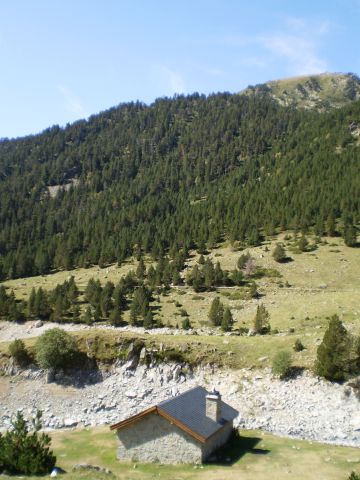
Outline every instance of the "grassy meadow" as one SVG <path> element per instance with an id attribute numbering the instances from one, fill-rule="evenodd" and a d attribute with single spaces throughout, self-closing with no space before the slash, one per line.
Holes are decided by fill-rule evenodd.
<path id="1" fill-rule="evenodd" d="M 360 471 L 360 453 L 358 449 L 276 437 L 270 434 L 257 431 L 243 431 L 238 439 L 234 440 L 225 448 L 218 453 L 216 461 L 202 466 L 184 465 L 175 465 L 119 463 L 116 459 L 116 436 L 105 427 L 68 431 L 59 431 L 51 433 L 53 450 L 57 457 L 57 465 L 67 472 L 62 476 L 64 480 L 81 479 L 88 480 L 92 479 L 147 480 L 158 478 L 178 480 L 239 480 L 266 480 L 270 478 L 278 480 L 288 479 L 297 480 L 347 480 L 351 471 Z M 97 473 L 86 472 L 72 472 L 73 466 L 78 463 L 95 465 L 110 469 L 114 476 Z"/>
<path id="2" fill-rule="evenodd" d="M 300 338 L 306 349 L 294 355 L 294 363 L 299 366 L 309 367 L 313 364 L 317 346 L 321 341 L 330 315 L 337 313 L 349 330 L 355 334 L 360 334 L 360 260 L 360 249 L 346 247 L 341 238 L 325 238 L 312 251 L 300 253 L 295 247 L 295 239 L 290 235 L 283 234 L 264 242 L 262 246 L 246 249 L 251 253 L 256 266 L 267 269 L 270 274 L 256 280 L 261 298 L 253 299 L 248 297 L 246 287 L 219 288 L 215 291 L 195 293 L 193 289 L 186 286 L 173 288 L 165 295 L 156 296 L 153 305 L 157 316 L 165 326 L 181 326 L 181 308 L 187 311 L 192 327 L 208 326 L 208 314 L 213 297 L 219 296 L 224 305 L 230 307 L 235 321 L 234 328 L 251 327 L 258 303 L 264 303 L 270 314 L 271 328 L 278 330 L 277 334 L 258 337 L 235 336 L 183 335 L 180 329 L 178 335 L 136 335 L 151 345 L 163 343 L 170 348 L 180 349 L 187 361 L 202 358 L 236 368 L 267 366 L 271 360 L 259 360 L 265 357 L 270 357 L 280 348 L 292 348 L 296 339 Z M 110 280 L 115 283 L 131 269 L 136 269 L 137 261 L 130 259 L 120 267 L 114 265 L 101 269 L 97 267 L 59 272 L 49 275 L 6 281 L 5 285 L 14 291 L 17 298 L 27 298 L 32 288 L 41 286 L 50 290 L 73 274 L 81 292 L 91 277 L 99 278 L 103 284 Z M 91 331 L 79 331 L 78 335 L 83 339 L 102 336 L 100 344 L 104 345 L 104 356 L 111 355 L 111 349 L 120 337 L 131 338 L 135 334 L 98 331 L 95 326 Z M 241 252 L 228 245 L 223 245 L 211 251 L 209 255 L 213 262 L 219 261 L 223 269 L 230 270 L 234 269 Z M 277 263 L 272 257 L 272 251 L 279 240 L 283 243 L 291 260 L 285 263 Z M 199 255 L 194 251 L 186 266 L 188 270 L 198 261 Z M 129 312 L 125 312 L 124 319 L 128 319 Z M 152 262 L 146 259 L 147 267 Z M 309 237 L 310 245 L 314 241 Z"/>

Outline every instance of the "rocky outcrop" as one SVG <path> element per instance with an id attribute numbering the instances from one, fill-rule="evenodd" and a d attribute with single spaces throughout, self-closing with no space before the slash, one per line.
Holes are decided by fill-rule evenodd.
<path id="1" fill-rule="evenodd" d="M 236 371 L 221 370 L 213 366 L 198 368 L 193 371 L 184 364 L 170 363 L 157 364 L 151 360 L 151 352 L 141 349 L 139 355 L 143 359 L 148 357 L 147 363 L 138 359 L 130 369 L 130 360 L 116 363 L 110 370 L 81 371 L 63 374 L 52 384 L 46 383 L 46 372 L 34 369 L 19 371 L 14 377 L 0 378 L 0 429 L 9 427 L 12 416 L 20 409 L 27 417 L 41 408 L 45 427 L 52 429 L 112 424 L 197 385 L 220 390 L 225 401 L 241 412 L 234 424 L 242 429 L 261 429 L 281 435 L 360 447 L 360 404 L 357 391 L 350 383 L 344 385 L 334 384 L 313 376 L 307 371 L 297 377 L 284 382 L 274 378 L 269 370 L 256 371 L 245 369 Z"/>

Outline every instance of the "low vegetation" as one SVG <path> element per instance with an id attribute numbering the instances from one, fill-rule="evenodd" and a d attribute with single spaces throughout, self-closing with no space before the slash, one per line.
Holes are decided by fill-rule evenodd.
<path id="1" fill-rule="evenodd" d="M 272 477 L 281 480 L 289 479 L 316 480 L 323 478 L 329 480 L 348 480 L 352 470 L 357 470 L 358 456 L 358 449 L 276 437 L 267 433 L 256 431 L 242 431 L 240 437 L 235 437 L 229 445 L 220 451 L 216 460 L 203 466 L 183 465 L 136 464 L 118 462 L 116 458 L 116 438 L 107 427 L 56 432 L 51 432 L 52 447 L 58 459 L 57 465 L 66 472 L 63 476 L 64 480 L 93 480 L 95 474 L 97 479 L 114 478 L 120 480 L 150 480 L 156 478 L 175 478 L 181 480 L 215 480 L 221 478 L 236 480 L 240 478 L 247 480 L 268 480 L 270 471 Z M 73 472 L 73 467 L 80 462 L 109 469 L 113 475 L 92 472 L 88 470 Z"/>
<path id="2" fill-rule="evenodd" d="M 278 376 L 282 379 L 286 378 L 289 374 L 292 366 L 292 356 L 290 351 L 286 350 L 279 350 L 275 355 L 272 361 L 272 372 Z"/>
<path id="3" fill-rule="evenodd" d="M 42 334 L 37 340 L 35 346 L 35 356 L 37 364 L 42 368 L 46 368 L 59 369 L 73 365 L 75 356 L 78 352 L 77 342 L 72 335 L 61 329 L 57 328 L 53 328 Z"/>

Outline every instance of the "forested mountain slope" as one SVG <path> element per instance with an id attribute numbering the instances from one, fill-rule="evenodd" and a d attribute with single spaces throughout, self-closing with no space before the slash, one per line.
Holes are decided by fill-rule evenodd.
<path id="1" fill-rule="evenodd" d="M 163 251 L 184 247 L 212 245 L 224 238 L 244 241 L 251 245 L 257 244 L 262 234 L 272 233 L 276 227 L 305 229 L 315 225 L 317 233 L 332 225 L 335 218 L 341 217 L 344 230 L 349 229 L 359 219 L 360 205 L 359 159 L 360 101 L 354 101 L 341 108 L 324 113 L 282 106 L 266 91 L 255 95 L 228 94 L 177 96 L 171 99 L 161 99 L 149 106 L 139 103 L 124 104 L 63 128 L 53 127 L 38 135 L 0 142 L 0 272 L 3 279 L 45 273 L 51 269 L 121 261 L 136 248 L 158 255 Z"/>

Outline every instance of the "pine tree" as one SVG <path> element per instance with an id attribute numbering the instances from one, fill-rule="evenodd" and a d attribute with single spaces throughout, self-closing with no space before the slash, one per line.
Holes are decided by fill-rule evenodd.
<path id="1" fill-rule="evenodd" d="M 28 301 L 27 308 L 27 312 L 30 317 L 32 317 L 35 315 L 35 311 L 36 293 L 35 288 L 33 287 L 30 294 Z"/>
<path id="2" fill-rule="evenodd" d="M 346 224 L 344 228 L 344 242 L 346 246 L 351 247 L 355 247 L 357 243 L 357 235 L 356 228 L 351 224 Z"/>
<path id="3" fill-rule="evenodd" d="M 84 323 L 88 325 L 91 325 L 93 322 L 93 318 L 90 306 L 88 306 L 85 311 L 82 317 L 81 318 L 82 323 Z"/>
<path id="4" fill-rule="evenodd" d="M 51 313 L 51 309 L 49 303 L 47 292 L 40 287 L 39 288 L 36 293 L 33 310 L 34 311 L 34 315 L 42 319 L 48 319 Z"/>
<path id="5" fill-rule="evenodd" d="M 322 342 L 317 349 L 317 358 L 315 367 L 317 374 L 324 377 L 329 380 L 340 381 L 344 379 L 346 374 L 349 370 L 350 364 L 350 356 L 351 342 L 350 337 L 347 331 L 337 315 L 333 315 L 330 320 Z"/>
<path id="6" fill-rule="evenodd" d="M 141 257 L 138 264 L 136 271 L 136 275 L 139 280 L 139 281 L 143 281 L 144 278 L 146 274 L 146 269 L 144 261 L 142 257 Z"/>
<path id="7" fill-rule="evenodd" d="M 232 311 L 228 308 L 226 308 L 224 312 L 223 317 L 221 323 L 221 327 L 224 332 L 231 330 L 231 327 L 233 323 L 233 318 L 231 312 Z"/>
<path id="8" fill-rule="evenodd" d="M 335 216 L 332 214 L 330 214 L 327 219 L 326 222 L 326 231 L 327 235 L 332 237 L 336 235 L 335 220 Z"/>
<path id="9" fill-rule="evenodd" d="M 72 318 L 74 323 L 78 323 L 79 322 L 81 313 L 80 308 L 78 304 L 74 304 L 72 307 Z"/>
<path id="10" fill-rule="evenodd" d="M 112 293 L 113 295 L 114 289 L 114 285 L 112 282 L 108 281 L 102 290 L 100 298 L 100 305 L 102 314 L 104 318 L 108 318 L 110 312 L 113 308 Z"/>
<path id="11" fill-rule="evenodd" d="M 0 470 L 5 470 L 9 473 L 19 475 L 19 474 L 32 476 L 48 474 L 55 465 L 56 458 L 50 448 L 51 439 L 46 433 L 38 433 L 42 427 L 41 421 L 42 413 L 38 410 L 36 415 L 32 422 L 32 433 L 21 412 L 18 412 L 16 418 L 12 423 L 12 428 L 3 435 L 0 434 Z"/>
<path id="12" fill-rule="evenodd" d="M 208 316 L 211 324 L 215 326 L 220 326 L 223 318 L 224 309 L 223 305 L 220 300 L 219 297 L 215 297 L 213 301 L 212 302 Z"/>
<path id="13" fill-rule="evenodd" d="M 298 243 L 298 247 L 301 252 L 305 252 L 306 251 L 308 246 L 308 242 L 307 238 L 303 235 L 302 235 L 299 240 Z"/>
<path id="14" fill-rule="evenodd" d="M 256 334 L 261 334 L 259 335 L 265 334 L 270 332 L 270 327 L 269 320 L 270 316 L 268 312 L 263 304 L 259 304 L 257 308 L 256 314 L 254 320 L 254 325 L 253 329 Z"/>
<path id="15" fill-rule="evenodd" d="M 120 326 L 121 324 L 122 319 L 120 310 L 117 308 L 113 308 L 113 309 L 110 314 L 109 319 L 110 323 L 114 326 Z"/>
<path id="16" fill-rule="evenodd" d="M 146 329 L 150 329 L 153 328 L 154 324 L 154 320 L 152 312 L 150 309 L 148 309 L 145 315 L 143 325 Z"/>

